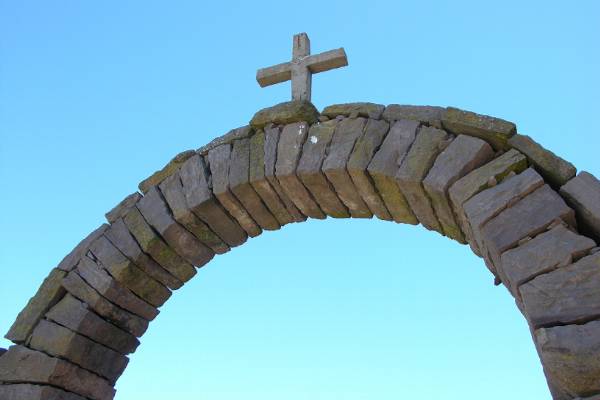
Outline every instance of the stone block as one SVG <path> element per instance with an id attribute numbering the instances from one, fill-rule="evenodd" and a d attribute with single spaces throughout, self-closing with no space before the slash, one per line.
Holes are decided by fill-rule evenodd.
<path id="1" fill-rule="evenodd" d="M 567 202 L 576 212 L 577 219 L 583 232 L 600 240 L 600 181 L 590 173 L 583 171 L 560 188 L 560 192 Z"/>
<path id="2" fill-rule="evenodd" d="M 193 150 L 187 150 L 177 155 L 164 167 L 140 183 L 139 186 L 140 191 L 145 194 L 149 191 L 151 187 L 157 186 L 163 180 L 168 176 L 176 172 L 185 161 L 197 153 Z"/>
<path id="3" fill-rule="evenodd" d="M 383 112 L 386 106 L 378 104 L 365 102 L 359 102 L 357 103 L 348 103 L 331 105 L 324 108 L 321 114 L 332 119 L 340 115 L 347 117 L 354 116 L 375 119 L 380 119 Z"/>
<path id="4" fill-rule="evenodd" d="M 267 124 L 271 123 L 277 125 L 286 125 L 300 122 L 304 122 L 308 124 L 312 124 L 318 120 L 319 114 L 318 110 L 310 102 L 303 100 L 291 101 L 278 104 L 272 107 L 266 108 L 257 112 L 250 121 L 250 125 L 257 130 L 264 128 Z"/>
<path id="5" fill-rule="evenodd" d="M 393 105 L 388 105 L 383 113 L 383 118 L 388 121 L 392 122 L 403 119 L 408 120 L 413 120 L 421 122 L 429 126 L 442 129 L 442 118 L 446 108 L 433 106 L 425 106 L 405 105 L 391 104 Z"/>
<path id="6" fill-rule="evenodd" d="M 7 383 L 27 383 L 48 385 L 64 389 L 92 400 L 113 400 L 116 391 L 108 381 L 69 362 L 43 354 L 42 352 L 34 351 L 22 346 L 12 346 L 5 355 L 0 358 L 0 381 Z"/>
<path id="7" fill-rule="evenodd" d="M 516 124 L 502 119 L 479 114 L 452 107 L 448 107 L 443 115 L 442 122 L 444 128 L 449 131 L 458 135 L 462 134 L 480 138 L 492 145 L 495 150 L 508 149 L 508 141 L 516 132 Z"/>
<path id="8" fill-rule="evenodd" d="M 226 134 L 215 139 L 206 145 L 197 150 L 197 153 L 202 156 L 206 156 L 210 150 L 221 145 L 226 144 L 231 144 L 234 140 L 248 138 L 255 132 L 249 125 L 245 126 L 233 129 Z"/>
<path id="9" fill-rule="evenodd" d="M 108 229 L 109 225 L 107 224 L 103 224 L 87 236 L 60 262 L 57 268 L 67 272 L 72 270 L 77 264 L 82 256 L 86 254 L 89 249 L 89 245 L 95 240 L 99 237 Z"/>
<path id="10" fill-rule="evenodd" d="M 475 137 L 460 135 L 438 156 L 423 183 L 424 188 L 431 200 L 432 205 L 445 235 L 461 243 L 466 243 L 463 233 L 458 224 L 449 200 L 448 190 L 458 180 L 473 170 L 481 166 L 493 158 L 494 152 L 488 143 Z"/>
<path id="11" fill-rule="evenodd" d="M 16 384 L 0 385 L 0 399 L 5 400 L 85 400 L 85 398 L 70 392 L 69 392 L 50 386 L 22 383 Z"/>
<path id="12" fill-rule="evenodd" d="M 130 208 L 136 205 L 136 204 L 143 196 L 138 192 L 133 193 L 127 196 L 115 207 L 105 214 L 107 221 L 112 224 L 113 223 L 125 215 Z"/>
<path id="13" fill-rule="evenodd" d="M 400 189 L 396 180 L 396 176 L 400 166 L 415 139 L 419 124 L 417 121 L 405 120 L 398 120 L 391 127 L 381 146 L 375 154 L 367 168 L 367 170 L 385 204 L 387 209 L 394 221 L 400 223 L 417 224 L 418 222 Z"/>
<path id="14" fill-rule="evenodd" d="M 436 216 L 428 196 L 423 186 L 423 181 L 432 167 L 436 159 L 450 139 L 447 133 L 443 130 L 432 127 L 422 127 L 416 137 L 409 151 L 405 157 L 396 175 L 396 179 L 401 190 L 414 214 L 422 225 L 428 229 L 437 231 L 443 234 L 442 228 Z"/>

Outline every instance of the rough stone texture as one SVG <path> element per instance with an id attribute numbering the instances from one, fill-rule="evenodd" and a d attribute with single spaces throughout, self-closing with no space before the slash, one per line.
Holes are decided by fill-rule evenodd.
<path id="1" fill-rule="evenodd" d="M 229 184 L 232 192 L 260 227 L 265 230 L 276 230 L 280 228 L 279 223 L 264 204 L 250 183 L 250 143 L 249 139 L 241 139 L 233 142 L 230 159 L 229 174 Z"/>
<path id="2" fill-rule="evenodd" d="M 425 106 L 403 105 L 393 104 L 387 106 L 383 114 L 384 119 L 391 122 L 403 119 L 419 121 L 433 127 L 442 128 L 442 118 L 446 108 L 433 106 Z"/>
<path id="3" fill-rule="evenodd" d="M 154 306 L 159 307 L 171 296 L 171 292 L 164 286 L 146 274 L 122 254 L 109 240 L 102 236 L 90 245 L 90 251 L 93 259 L 109 272 L 114 279 L 129 289 L 138 296 Z"/>
<path id="4" fill-rule="evenodd" d="M 419 223 L 409 206 L 407 201 L 399 188 L 395 177 L 403 160 L 408 152 L 415 138 L 419 124 L 417 121 L 405 120 L 399 120 L 391 126 L 389 132 L 368 166 L 367 170 L 384 202 L 388 211 L 395 222 L 413 224 Z"/>
<path id="5" fill-rule="evenodd" d="M 324 161 L 327 156 L 327 152 L 334 134 L 337 123 L 336 119 L 322 123 L 313 125 L 308 134 L 308 138 L 303 145 L 302 154 L 297 167 L 296 172 L 298 176 L 317 202 L 321 210 L 329 216 L 336 218 L 348 218 L 350 214 L 339 198 L 329 182 L 321 170 Z"/>
<path id="6" fill-rule="evenodd" d="M 76 246 L 59 264 L 57 268 L 68 272 L 72 270 L 77 264 L 82 256 L 86 254 L 89 249 L 89 245 L 104 233 L 109 226 L 108 224 L 103 224 L 98 228 L 91 233 Z"/>
<path id="7" fill-rule="evenodd" d="M 146 194 L 150 188 L 157 185 L 168 176 L 176 172 L 185 161 L 197 153 L 193 150 L 187 150 L 177 155 L 164 167 L 161 170 L 157 171 L 139 184 L 139 188 L 142 193 Z"/>
<path id="8" fill-rule="evenodd" d="M 151 277 L 171 289 L 178 289 L 184 284 L 155 261 L 142 250 L 127 228 L 123 220 L 120 218 L 113 222 L 109 229 L 107 229 L 104 235 L 112 244 L 143 271 Z"/>
<path id="9" fill-rule="evenodd" d="M 114 350 L 122 354 L 129 354 L 134 352 L 139 344 L 137 338 L 129 333 L 104 320 L 88 308 L 86 304 L 80 301 L 68 293 L 62 300 L 58 303 L 46 314 L 46 318 L 55 322 Z"/>
<path id="10" fill-rule="evenodd" d="M 448 107 L 443 116 L 442 121 L 444 128 L 456 134 L 462 134 L 477 137 L 488 142 L 497 150 L 506 149 L 508 146 L 507 142 L 516 132 L 516 127 L 514 123 L 497 118 L 478 114 L 451 107 Z"/>
<path id="11" fill-rule="evenodd" d="M 34 330 L 29 346 L 35 350 L 41 351 L 49 355 L 67 360 L 89 371 L 91 371 L 107 379 L 113 384 L 122 374 L 128 363 L 128 358 L 110 349 L 53 322 L 46 320 L 41 320 Z"/>
<path id="12" fill-rule="evenodd" d="M 570 163 L 559 157 L 552 152 L 546 149 L 536 142 L 531 137 L 524 135 L 517 134 L 509 139 L 508 144 L 511 147 L 526 155 L 531 162 L 548 183 L 557 189 L 576 175 L 576 168 Z"/>
<path id="13" fill-rule="evenodd" d="M 282 226 L 289 223 L 294 222 L 294 218 L 290 213 L 276 191 L 271 185 L 265 174 L 265 134 L 262 130 L 254 134 L 250 139 L 249 182 L 273 215 Z"/>
<path id="14" fill-rule="evenodd" d="M 32 383 L 45 384 L 62 388 L 93 400 L 109 400 L 113 399 L 115 392 L 109 382 L 69 362 L 56 358 L 48 356 L 40 352 L 31 350 L 22 346 L 12 346 L 5 355 L 0 358 L 0 381 L 7 383 Z"/>
<path id="15" fill-rule="evenodd" d="M 257 112 L 250 121 L 250 125 L 257 130 L 264 128 L 267 124 L 272 123 L 278 125 L 285 125 L 300 122 L 311 124 L 317 121 L 319 116 L 319 112 L 310 101 L 291 101 L 278 104 L 272 107 L 266 108 Z"/>
<path id="16" fill-rule="evenodd" d="M 54 268 L 45 279 L 36 293 L 18 315 L 15 321 L 6 335 L 5 338 L 15 343 L 20 344 L 25 342 L 39 321 L 49 309 L 61 299 L 66 294 L 65 290 L 62 286 L 62 280 L 67 272 Z"/>
<path id="17" fill-rule="evenodd" d="M 422 127 L 416 137 L 408 153 L 404 159 L 396 175 L 396 179 L 401 190 L 414 214 L 422 225 L 428 229 L 437 231 L 443 234 L 442 228 L 438 220 L 432 207 L 431 202 L 423 186 L 422 182 L 425 178 L 432 167 L 436 159 L 443 149 L 443 147 L 450 139 L 447 133 L 443 130 L 431 127 Z"/>
<path id="18" fill-rule="evenodd" d="M 229 246 L 222 241 L 204 222 L 191 211 L 187 204 L 181 181 L 178 173 L 175 173 L 160 183 L 159 188 L 172 213 L 174 219 L 214 252 L 218 254 L 222 254 L 230 250 Z"/>
<path id="19" fill-rule="evenodd" d="M 141 337 L 148 327 L 148 321 L 121 308 L 111 303 L 103 297 L 83 280 L 75 271 L 71 271 L 62 281 L 64 287 L 72 296 L 84 302 L 99 315 L 104 318 L 130 333 L 136 337 Z"/>
<path id="20" fill-rule="evenodd" d="M 583 171 L 560 188 L 560 193 L 572 208 L 576 211 L 578 221 L 583 232 L 589 234 L 597 239 L 600 239 L 600 181 L 590 173 Z"/>
<path id="21" fill-rule="evenodd" d="M 138 209 L 134 206 L 127 214 L 123 220 L 129 231 L 133 235 L 140 247 L 164 268 L 168 271 L 181 282 L 186 282 L 196 274 L 195 268 L 181 257 L 164 242 L 148 224 Z"/>
<path id="22" fill-rule="evenodd" d="M 568 229 L 563 224 L 559 224 L 552 229 L 537 236 L 531 240 L 513 249 L 507 251 L 502 254 L 497 270 L 504 283 L 514 296 L 520 296 L 517 287 L 539 275 L 570 264 L 583 256 L 596 245 L 594 241 L 586 237 L 577 234 Z"/>
<path id="23" fill-rule="evenodd" d="M 128 210 L 136 204 L 143 196 L 138 192 L 136 192 L 131 194 L 126 197 L 116 206 L 107 213 L 106 212 L 105 216 L 108 222 L 112 224 L 113 223 L 126 214 Z"/>
<path id="24" fill-rule="evenodd" d="M 366 204 L 365 204 L 353 183 L 346 166 L 356 142 L 363 134 L 366 122 L 365 118 L 347 118 L 340 121 L 337 125 L 329 147 L 327 156 L 324 161 L 322 166 L 322 170 L 335 189 L 339 197 L 350 212 L 351 217 L 356 218 L 371 218 L 373 215 Z"/>
<path id="25" fill-rule="evenodd" d="M 431 200 L 432 205 L 445 235 L 462 243 L 466 243 L 463 233 L 459 227 L 448 197 L 448 190 L 453 184 L 468 173 L 489 161 L 494 155 L 493 151 L 489 144 L 482 140 L 471 136 L 460 135 L 438 156 L 423 183 L 424 188 Z"/>
<path id="26" fill-rule="evenodd" d="M 208 162 L 212 176 L 212 189 L 214 194 L 222 205 L 237 221 L 250 237 L 255 237 L 261 234 L 262 230 L 256 223 L 248 212 L 231 191 L 229 179 L 229 174 L 231 149 L 231 145 L 222 145 L 208 151 Z"/>
<path id="27" fill-rule="evenodd" d="M 237 128 L 230 131 L 228 133 L 213 140 L 211 142 L 197 150 L 197 153 L 203 156 L 206 156 L 210 150 L 221 145 L 225 144 L 229 144 L 236 140 L 250 137 L 254 131 L 249 125 Z"/>
<path id="28" fill-rule="evenodd" d="M 339 115 L 348 117 L 351 116 L 355 116 L 376 119 L 380 119 L 383 112 L 386 106 L 378 104 L 365 102 L 360 102 L 356 103 L 348 103 L 331 105 L 324 108 L 321 114 L 333 119 Z"/>
<path id="29" fill-rule="evenodd" d="M 290 124 L 285 126 L 281 132 L 277 146 L 277 151 L 275 167 L 275 174 L 280 184 L 283 191 L 294 203 L 303 214 L 312 218 L 324 219 L 325 215 L 313 199 L 296 174 L 296 168 L 301 155 L 302 147 L 306 139 L 308 131 L 308 125 L 303 122 Z"/>
<path id="30" fill-rule="evenodd" d="M 0 385 L 0 399 L 5 400 L 85 400 L 85 398 L 70 392 L 65 391 L 51 386 L 47 386 L 30 384 L 11 384 L 9 385 Z"/>
<path id="31" fill-rule="evenodd" d="M 539 276 L 521 286 L 520 290 L 526 313 L 530 322 L 535 328 L 576 323 L 586 322 L 600 317 L 600 252 L 583 258 L 572 264 Z"/>
<path id="32" fill-rule="evenodd" d="M 180 169 L 180 176 L 187 205 L 193 213 L 206 223 L 224 242 L 233 247 L 243 244 L 247 240 L 247 235 L 237 222 L 224 210 L 213 194 L 210 185 L 210 175 L 203 158 L 199 156 L 194 156 L 186 161 Z"/>

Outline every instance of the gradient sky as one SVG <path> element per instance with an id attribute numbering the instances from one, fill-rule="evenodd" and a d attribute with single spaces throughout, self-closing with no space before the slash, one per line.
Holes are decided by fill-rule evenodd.
<path id="1" fill-rule="evenodd" d="M 183 149 L 197 148 L 230 129 L 247 123 L 256 110 L 290 99 L 289 83 L 262 89 L 255 82 L 256 69 L 289 60 L 293 33 L 308 32 L 314 53 L 344 46 L 351 65 L 313 77 L 313 102 L 317 107 L 350 101 L 455 106 L 512 120 L 520 129 L 580 168 L 600 176 L 597 117 L 600 106 L 600 3 L 596 1 L 407 2 L 297 1 L 171 1 L 0 1 L 0 249 L 0 329 L 3 334 L 50 270 L 88 233 L 104 222 L 103 214 L 137 187 L 138 183 Z M 116 400 L 201 399 L 211 400 L 340 399 L 546 399 L 550 396 L 526 324 L 504 287 L 495 287 L 483 263 L 469 249 L 422 228 L 372 220 L 325 220 L 292 225 L 254 239 L 209 264 L 162 308 L 117 386 Z"/>

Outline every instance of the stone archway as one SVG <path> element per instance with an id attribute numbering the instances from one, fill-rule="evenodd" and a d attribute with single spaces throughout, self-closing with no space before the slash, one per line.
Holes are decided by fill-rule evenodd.
<path id="1" fill-rule="evenodd" d="M 420 224 L 472 248 L 473 252 L 482 258 L 498 284 L 505 285 L 528 322 L 554 399 L 600 399 L 600 253 L 595 241 L 600 238 L 600 182 L 588 172 L 577 173 L 574 167 L 527 137 L 517 133 L 514 123 L 453 108 L 355 103 L 329 106 L 320 113 L 306 101 L 293 101 L 257 112 L 248 126 L 236 129 L 197 150 L 184 152 L 139 185 L 140 191 L 130 195 L 106 215 L 108 222 L 90 234 L 52 270 L 5 336 L 16 344 L 0 356 L 0 398 L 8 400 L 39 399 L 98 400 L 113 399 L 115 383 L 161 305 L 214 256 L 230 250 L 264 231 L 312 218 L 378 218 L 401 223 Z"/>

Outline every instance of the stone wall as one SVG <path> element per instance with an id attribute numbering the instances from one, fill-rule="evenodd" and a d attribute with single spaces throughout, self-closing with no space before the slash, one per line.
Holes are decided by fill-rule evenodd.
<path id="1" fill-rule="evenodd" d="M 600 391 L 600 253 L 595 241 L 600 239 L 600 182 L 588 172 L 576 173 L 575 168 L 528 137 L 518 134 L 514 123 L 453 108 L 354 103 L 329 106 L 320 113 L 308 102 L 288 102 L 258 112 L 248 126 L 236 129 L 197 150 L 185 151 L 140 184 L 139 189 L 106 214 L 107 222 L 89 235 L 52 270 L 5 336 L 15 344 L 0 354 L 0 400 L 55 399 L 113 399 L 115 384 L 160 307 L 208 261 L 266 231 L 311 218 L 378 218 L 399 223 L 418 224 L 468 246 L 482 259 L 497 283 L 505 285 L 528 322 L 554 399 L 596 398 Z"/>

